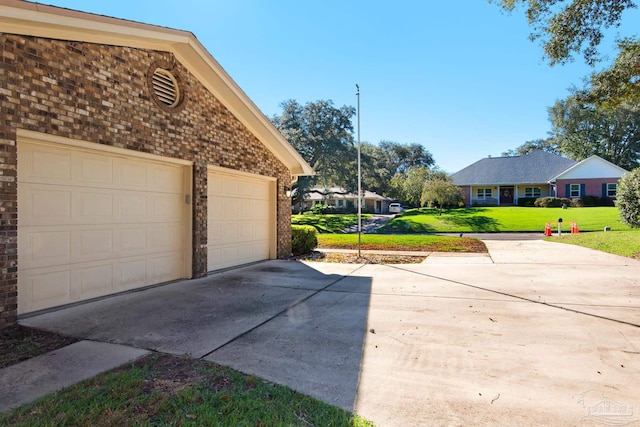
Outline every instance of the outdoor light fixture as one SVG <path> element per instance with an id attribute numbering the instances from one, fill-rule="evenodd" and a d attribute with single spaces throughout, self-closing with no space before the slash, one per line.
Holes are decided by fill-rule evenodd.
<path id="1" fill-rule="evenodd" d="M 287 186 L 284 186 L 284 191 L 286 195 L 287 198 L 291 198 L 292 194 L 292 190 L 291 187 Z"/>

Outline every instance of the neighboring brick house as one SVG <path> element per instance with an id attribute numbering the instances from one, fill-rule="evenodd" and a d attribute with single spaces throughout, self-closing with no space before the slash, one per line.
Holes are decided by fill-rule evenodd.
<path id="1" fill-rule="evenodd" d="M 191 33 L 22 1 L 0 0 L 0 147 L 1 229 L 0 328 L 16 321 L 17 315 L 176 279 L 206 276 L 208 271 L 265 259 L 284 258 L 290 256 L 290 202 L 285 193 L 296 176 L 313 174 L 312 169 L 274 127 Z"/>
<path id="2" fill-rule="evenodd" d="M 590 196 L 614 198 L 619 180 L 627 171 L 595 155 L 579 162 L 554 154 L 538 150 L 522 156 L 492 157 L 483 159 L 453 174 L 452 181 L 461 189 L 467 206 L 487 205 L 502 206 L 510 206 L 517 205 L 520 198 L 536 198 L 552 196 L 572 198 Z"/>
<path id="3" fill-rule="evenodd" d="M 298 202 L 293 205 L 294 212 L 301 212 L 309 210 L 317 203 L 325 204 L 332 207 L 346 210 L 357 209 L 357 193 L 349 192 L 343 188 L 337 187 L 332 187 L 328 188 L 313 188 L 306 194 L 303 202 Z M 389 214 L 389 206 L 395 199 L 388 198 L 367 190 L 362 190 L 362 208 L 363 212 L 382 214 Z"/>
<path id="4" fill-rule="evenodd" d="M 557 197 L 570 198 L 589 196 L 615 198 L 620 178 L 629 172 L 624 169 L 595 155 L 593 155 L 554 177 L 555 184 L 557 189 Z"/>

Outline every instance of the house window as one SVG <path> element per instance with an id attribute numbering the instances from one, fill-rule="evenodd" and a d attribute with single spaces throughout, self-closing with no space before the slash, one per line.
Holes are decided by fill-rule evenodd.
<path id="1" fill-rule="evenodd" d="M 526 187 L 525 190 L 525 197 L 533 197 L 537 198 L 541 197 L 541 188 L 539 187 Z"/>
<path id="2" fill-rule="evenodd" d="M 344 207 L 344 200 L 337 200 L 336 204 L 338 208 L 339 207 Z"/>
<path id="3" fill-rule="evenodd" d="M 478 188 L 477 191 L 477 199 L 487 199 L 492 197 L 492 189 L 490 188 Z"/>
<path id="4" fill-rule="evenodd" d="M 580 184 L 570 184 L 570 188 L 569 197 L 571 198 L 580 197 Z"/>
<path id="5" fill-rule="evenodd" d="M 608 183 L 607 186 L 607 197 L 616 197 L 618 185 L 617 183 Z"/>

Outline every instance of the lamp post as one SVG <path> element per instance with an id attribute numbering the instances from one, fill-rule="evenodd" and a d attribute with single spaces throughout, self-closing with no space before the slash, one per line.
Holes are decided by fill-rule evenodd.
<path id="1" fill-rule="evenodd" d="M 357 100 L 357 165 L 358 197 L 358 258 L 362 257 L 361 256 L 361 231 L 362 227 L 361 216 L 362 209 L 361 180 L 361 155 L 360 132 L 360 93 L 359 86 L 360 85 L 356 84 L 357 94 L 356 92 Z"/>

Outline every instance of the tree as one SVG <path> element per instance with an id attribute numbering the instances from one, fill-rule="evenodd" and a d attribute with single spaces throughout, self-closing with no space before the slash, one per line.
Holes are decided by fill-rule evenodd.
<path id="1" fill-rule="evenodd" d="M 522 156 L 530 153 L 537 150 L 542 150 L 551 153 L 555 154 L 559 154 L 559 148 L 556 141 L 552 138 L 548 138 L 546 139 L 538 139 L 526 142 L 522 145 L 515 149 L 511 149 L 507 151 L 502 153 L 503 156 L 513 157 L 514 156 Z"/>
<path id="2" fill-rule="evenodd" d="M 567 63 L 573 59 L 574 54 L 582 53 L 586 63 L 593 66 L 601 60 L 598 48 L 604 37 L 603 29 L 619 27 L 624 10 L 637 7 L 634 0 L 488 0 L 500 5 L 505 10 L 512 11 L 519 5 L 524 5 L 529 23 L 533 29 L 530 39 L 542 41 L 544 51 L 551 65 Z M 591 87 L 586 94 L 588 102 L 608 107 L 640 99 L 640 38 L 624 38 L 617 43 L 619 53 L 610 69 L 590 75 Z"/>
<path id="3" fill-rule="evenodd" d="M 399 174 L 404 178 L 410 169 L 418 167 L 431 167 L 434 163 L 433 157 L 422 145 L 416 144 L 401 144 L 396 142 L 382 141 L 378 144 L 373 144 L 365 142 L 361 144 L 362 172 L 362 179 L 363 187 L 379 194 L 387 196 L 393 194 L 392 181 L 394 175 Z"/>
<path id="4" fill-rule="evenodd" d="M 351 167 L 354 158 L 353 139 L 352 133 L 353 129 L 351 119 L 355 114 L 355 109 L 347 105 L 337 109 L 331 100 L 321 100 L 303 105 L 294 100 L 288 100 L 281 104 L 283 110 L 282 114 L 273 117 L 272 121 L 275 126 L 300 153 L 305 160 L 316 170 L 316 177 L 304 180 L 298 184 L 297 197 L 303 197 L 308 188 L 317 183 L 327 186 L 349 182 Z"/>
<path id="5" fill-rule="evenodd" d="M 552 124 L 552 136 L 562 153 L 578 161 L 595 154 L 621 167 L 630 170 L 638 166 L 640 158 L 640 103 L 625 104 L 615 108 L 606 108 L 585 102 L 582 96 L 575 94 L 564 100 L 557 101 L 555 105 L 549 109 L 550 120 Z"/>
<path id="6" fill-rule="evenodd" d="M 430 169 L 424 166 L 420 166 L 409 169 L 406 173 L 396 173 L 391 181 L 392 189 L 392 196 L 400 200 L 402 200 L 413 206 L 420 206 L 422 193 L 424 185 L 427 181 L 439 179 L 447 179 L 447 174 L 443 171 L 436 168 Z"/>
<path id="7" fill-rule="evenodd" d="M 623 12 L 627 9 L 636 7 L 634 0 L 488 0 L 500 5 L 505 10 L 512 11 L 519 5 L 523 5 L 526 9 L 526 14 L 529 24 L 534 28 L 529 38 L 542 41 L 544 51 L 551 65 L 567 63 L 572 60 L 574 54 L 581 53 L 588 64 L 593 66 L 599 59 L 598 48 L 604 36 L 603 29 L 619 27 Z"/>
<path id="8" fill-rule="evenodd" d="M 624 39 L 618 43 L 619 54 L 610 68 L 598 73 L 593 73 L 590 78 L 590 87 L 587 92 L 585 98 L 589 102 L 599 104 L 605 107 L 612 108 L 619 107 L 621 104 L 631 102 L 640 99 L 640 40 Z"/>
<path id="9" fill-rule="evenodd" d="M 640 227 L 640 168 L 638 168 L 627 174 L 620 180 L 616 197 L 616 204 L 619 209 L 622 220 L 631 227 L 638 228 Z"/>
<path id="10" fill-rule="evenodd" d="M 443 207 L 453 206 L 457 207 L 464 204 L 464 197 L 460 189 L 448 179 L 435 179 L 426 182 L 423 187 L 423 190 L 421 196 L 421 205 L 423 206 L 427 204 L 431 205 L 434 204 L 439 207 L 439 214 L 442 215 Z"/>

